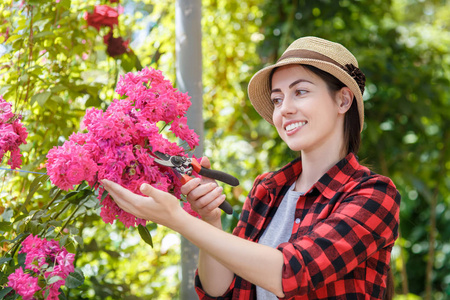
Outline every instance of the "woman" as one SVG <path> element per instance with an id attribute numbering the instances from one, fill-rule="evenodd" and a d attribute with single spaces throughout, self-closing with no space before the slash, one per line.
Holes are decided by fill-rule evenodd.
<path id="1" fill-rule="evenodd" d="M 303 37 L 292 43 L 276 63 L 257 72 L 249 83 L 249 99 L 262 117 L 275 126 L 280 136 L 290 149 L 301 152 L 301 157 L 279 170 L 258 176 L 244 206 L 239 222 L 232 235 L 221 230 L 219 205 L 226 199 L 220 187 L 210 179 L 192 179 L 181 188 L 193 208 L 202 216 L 202 221 L 191 216 L 181 209 L 176 198 L 144 184 L 140 189 L 147 197 L 136 195 L 109 181 L 104 181 L 104 185 L 121 208 L 137 216 L 166 226 L 182 234 L 200 249 L 196 289 L 201 299 L 304 299 L 382 299 L 386 292 L 390 255 L 398 231 L 400 197 L 391 179 L 375 174 L 359 164 L 356 157 L 360 141 L 360 133 L 363 127 L 363 93 L 365 79 L 354 56 L 342 45 L 314 37 Z M 209 168 L 209 160 L 203 159 L 202 165 Z"/>

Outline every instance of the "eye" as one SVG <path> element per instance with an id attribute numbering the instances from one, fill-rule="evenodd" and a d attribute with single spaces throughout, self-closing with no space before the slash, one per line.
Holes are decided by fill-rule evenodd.
<path id="1" fill-rule="evenodd" d="M 273 106 L 280 106 L 283 100 L 283 99 L 279 97 L 275 97 L 271 99 L 273 104 L 275 105 Z"/>
<path id="2" fill-rule="evenodd" d="M 298 89 L 296 90 L 295 91 L 295 96 L 301 96 L 306 94 L 307 92 L 306 90 Z"/>

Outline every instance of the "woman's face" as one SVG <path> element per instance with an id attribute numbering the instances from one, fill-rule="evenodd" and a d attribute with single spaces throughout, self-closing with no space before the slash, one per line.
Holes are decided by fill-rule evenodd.
<path id="1" fill-rule="evenodd" d="M 342 147 L 343 141 L 343 122 L 345 113 L 339 100 L 342 95 L 342 90 L 336 93 L 336 100 L 331 96 L 329 90 L 325 81 L 307 69 L 299 65 L 289 65 L 277 69 L 273 75 L 272 80 L 272 85 L 271 98 L 274 104 L 273 121 L 276 128 L 280 136 L 293 151 L 304 151 L 308 152 L 318 149 L 329 150 L 329 147 Z"/>

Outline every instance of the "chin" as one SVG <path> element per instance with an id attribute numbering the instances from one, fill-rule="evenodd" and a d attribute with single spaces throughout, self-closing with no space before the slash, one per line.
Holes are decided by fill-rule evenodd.
<path id="1" fill-rule="evenodd" d="M 305 149 L 305 147 L 304 146 L 299 144 L 300 143 L 286 143 L 290 150 L 294 151 L 295 152 L 299 152 Z"/>

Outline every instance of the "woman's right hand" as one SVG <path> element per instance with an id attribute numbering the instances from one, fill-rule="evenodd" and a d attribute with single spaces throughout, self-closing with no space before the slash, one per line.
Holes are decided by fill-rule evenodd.
<path id="1" fill-rule="evenodd" d="M 226 197 L 223 193 L 223 188 L 218 185 L 215 180 L 205 177 L 201 178 L 195 178 L 189 181 L 181 187 L 181 193 L 187 196 L 187 201 L 191 204 L 191 208 L 200 215 L 203 220 L 213 225 L 218 226 L 220 225 L 221 210 L 217 207 L 224 201 Z M 210 162 L 207 157 L 203 157 L 200 163 L 200 165 L 206 168 L 210 168 Z"/>

